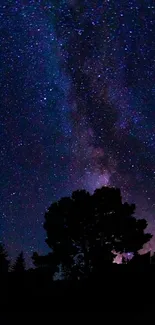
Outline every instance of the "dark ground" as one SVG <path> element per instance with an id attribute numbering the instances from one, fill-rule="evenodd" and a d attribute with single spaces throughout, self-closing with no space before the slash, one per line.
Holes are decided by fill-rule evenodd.
<path id="1" fill-rule="evenodd" d="M 1 276 L 1 297 L 3 297 L 1 305 L 3 309 L 14 311 L 18 309 L 21 311 L 33 311 L 37 310 L 39 312 L 46 310 L 49 312 L 92 312 L 123 312 L 132 313 L 130 312 L 146 313 L 150 314 L 154 310 L 155 302 L 154 296 L 155 282 L 154 273 L 155 275 L 155 267 L 153 266 L 137 268 L 132 269 L 125 266 L 116 266 L 106 269 L 102 277 L 92 278 L 88 280 L 78 281 L 57 281 L 53 282 L 51 279 L 51 275 L 46 272 L 26 272 L 22 275 L 13 273 L 9 273 Z"/>

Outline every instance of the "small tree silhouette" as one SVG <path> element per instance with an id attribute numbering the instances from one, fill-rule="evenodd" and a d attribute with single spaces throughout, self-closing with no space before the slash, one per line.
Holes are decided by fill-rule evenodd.
<path id="1" fill-rule="evenodd" d="M 18 272 L 21 273 L 25 271 L 25 260 L 23 254 L 23 252 L 21 252 L 17 258 L 12 268 L 13 273 L 14 272 Z"/>
<path id="2" fill-rule="evenodd" d="M 3 244 L 1 242 L 0 245 L 0 272 L 6 273 L 7 272 L 8 272 L 9 267 L 10 263 L 8 259 L 8 255 Z"/>

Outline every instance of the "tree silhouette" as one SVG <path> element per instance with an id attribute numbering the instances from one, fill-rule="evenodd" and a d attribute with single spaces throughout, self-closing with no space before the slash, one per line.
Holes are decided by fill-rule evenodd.
<path id="1" fill-rule="evenodd" d="M 46 242 L 52 250 L 57 264 L 61 264 L 67 273 L 76 275 L 87 276 L 92 272 L 98 273 L 101 272 L 105 264 L 112 263 L 115 252 L 126 253 L 131 252 L 135 255 L 152 236 L 143 232 L 148 224 L 144 219 L 137 220 L 134 216 L 135 208 L 135 204 L 122 203 L 121 193 L 119 189 L 106 187 L 100 189 L 98 189 L 91 195 L 84 190 L 73 192 L 71 197 L 62 198 L 57 202 L 51 205 L 45 215 L 45 220 L 44 227 L 47 233 L 47 237 Z"/>
<path id="2" fill-rule="evenodd" d="M 4 273 L 8 272 L 9 266 L 10 263 L 8 259 L 8 255 L 3 244 L 1 242 L 0 244 L 0 272 Z"/>
<path id="3" fill-rule="evenodd" d="M 17 272 L 21 273 L 25 271 L 25 260 L 23 254 L 23 252 L 21 252 L 17 258 L 13 266 L 12 265 L 12 270 L 13 272 Z"/>

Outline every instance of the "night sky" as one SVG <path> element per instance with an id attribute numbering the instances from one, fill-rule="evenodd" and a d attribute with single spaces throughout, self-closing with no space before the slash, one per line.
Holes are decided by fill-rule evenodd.
<path id="1" fill-rule="evenodd" d="M 155 94 L 155 6 L 154 1 L 140 0 L 97 0 L 53 0 L 49 1 L 35 0 L 0 0 L 0 133 L 0 154 L 1 186 L 0 211 L 0 238 L 5 244 L 11 256 L 15 257 L 23 249 L 25 256 L 31 256 L 34 251 L 45 253 L 47 249 L 43 227 L 44 213 L 52 202 L 65 195 L 70 195 L 74 189 L 85 188 L 91 192 L 97 187 L 104 185 L 121 187 L 123 199 L 137 204 L 137 216 L 147 218 L 150 230 L 155 234 Z M 155 242 L 153 238 L 152 246 L 155 250 Z"/>

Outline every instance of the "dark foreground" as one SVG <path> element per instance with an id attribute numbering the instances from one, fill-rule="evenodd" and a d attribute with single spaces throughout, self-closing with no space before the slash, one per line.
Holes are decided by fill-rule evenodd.
<path id="1" fill-rule="evenodd" d="M 131 312 L 150 313 L 154 310 L 155 302 L 154 296 L 155 288 L 155 266 L 150 266 L 130 269 L 125 265 L 123 266 L 116 266 L 106 269 L 102 277 L 98 276 L 88 280 L 78 281 L 52 281 L 50 273 L 46 272 L 26 272 L 23 274 L 8 273 L 7 275 L 1 275 L 1 293 L 3 309 L 15 310 L 14 308 L 27 311 L 36 310 L 39 312 L 45 310 L 45 309 L 52 312 L 96 312 L 113 312 L 122 311 Z"/>

